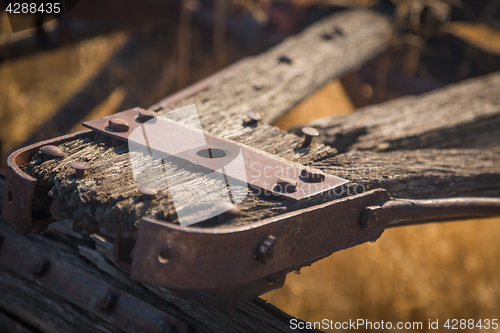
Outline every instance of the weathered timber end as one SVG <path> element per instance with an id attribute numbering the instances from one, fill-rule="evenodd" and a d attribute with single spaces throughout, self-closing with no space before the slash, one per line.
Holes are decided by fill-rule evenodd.
<path id="1" fill-rule="evenodd" d="M 405 150 L 427 148 L 486 148 L 500 145 L 500 98 L 498 91 L 500 84 L 500 73 L 496 72 L 483 77 L 471 79 L 455 84 L 418 96 L 409 96 L 396 99 L 388 102 L 359 109 L 352 115 L 319 119 L 308 124 L 318 129 L 321 135 L 318 141 L 336 148 L 340 152 L 357 150 L 382 151 Z M 293 132 L 298 133 L 300 129 L 296 128 Z"/>

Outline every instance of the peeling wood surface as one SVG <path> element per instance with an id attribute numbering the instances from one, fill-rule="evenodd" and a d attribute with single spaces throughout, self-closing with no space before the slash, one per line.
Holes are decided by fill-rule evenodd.
<path id="1" fill-rule="evenodd" d="M 487 76 L 471 79 L 418 96 L 407 96 L 377 105 L 366 107 L 351 115 L 325 118 L 310 122 L 308 126 L 313 126 L 319 130 L 321 135 L 320 141 L 335 148 L 340 152 L 356 150 L 387 151 L 427 148 L 484 148 L 500 145 L 500 96 L 498 92 L 500 85 L 500 73 L 496 72 Z M 301 129 L 297 128 L 293 131 L 297 132 Z"/>

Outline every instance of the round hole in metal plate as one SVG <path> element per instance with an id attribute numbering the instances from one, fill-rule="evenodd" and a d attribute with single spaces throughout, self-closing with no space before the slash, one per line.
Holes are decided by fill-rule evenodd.
<path id="1" fill-rule="evenodd" d="M 170 259 L 170 255 L 168 251 L 166 250 L 164 250 L 160 252 L 158 256 L 158 261 L 163 264 L 167 264 L 168 263 Z"/>
<path id="2" fill-rule="evenodd" d="M 224 150 L 220 149 L 213 148 L 209 149 L 203 149 L 197 152 L 197 155 L 204 158 L 208 158 L 213 159 L 226 157 L 228 155 L 227 154 Z"/>

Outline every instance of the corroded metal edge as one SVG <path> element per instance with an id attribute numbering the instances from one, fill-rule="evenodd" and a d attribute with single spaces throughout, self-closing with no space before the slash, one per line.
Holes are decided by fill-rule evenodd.
<path id="1" fill-rule="evenodd" d="M 5 219 L 13 229 L 22 234 L 44 230 L 44 227 L 54 221 L 51 217 L 41 212 L 34 212 L 32 208 L 33 199 L 37 180 L 31 176 L 22 171 L 20 167 L 28 162 L 38 152 L 39 148 L 45 145 L 58 145 L 65 142 L 88 136 L 94 132 L 88 130 L 79 132 L 40 142 L 22 148 L 17 150 L 10 155 L 7 160 L 7 164 L 5 190 L 2 212 Z"/>
<path id="2" fill-rule="evenodd" d="M 386 227 L 385 222 L 374 223 L 366 227 L 361 226 L 360 217 L 365 207 L 382 204 L 391 198 L 385 190 L 377 189 L 357 195 L 337 200 L 270 218 L 245 226 L 210 229 L 193 227 L 183 227 L 151 218 L 143 218 L 132 255 L 131 278 L 135 280 L 172 289 L 193 290 L 224 290 L 233 289 L 251 282 L 278 274 L 284 274 L 310 264 L 337 251 L 370 241 L 378 239 Z M 270 235 L 275 237 L 273 257 L 264 264 L 255 257 L 259 245 Z"/>

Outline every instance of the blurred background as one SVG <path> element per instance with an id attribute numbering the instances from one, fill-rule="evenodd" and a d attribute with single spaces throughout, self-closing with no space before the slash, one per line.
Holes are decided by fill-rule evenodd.
<path id="1" fill-rule="evenodd" d="M 84 120 L 101 117 L 136 106 L 148 107 L 161 99 L 206 77 L 243 58 L 262 52 L 323 17 L 353 7 L 367 7 L 386 15 L 392 21 L 394 34 L 387 51 L 358 70 L 330 83 L 274 124 L 285 130 L 297 124 L 327 116 L 354 112 L 361 107 L 409 94 L 419 94 L 471 77 L 483 75 L 500 69 L 500 0 L 180 0 L 82 0 L 72 11 L 58 18 L 26 16 L 26 20 L 48 21 L 39 27 L 13 34 L 5 10 L 0 15 L 0 169 L 4 169 L 6 157 L 18 147 L 83 129 L 80 124 Z M 295 274 L 289 274 L 285 287 L 263 297 L 283 310 L 306 321 L 364 319 L 376 321 L 414 321 L 500 318 L 500 219 L 490 219 L 402 228 L 389 230 L 376 242 L 337 253 Z"/>

